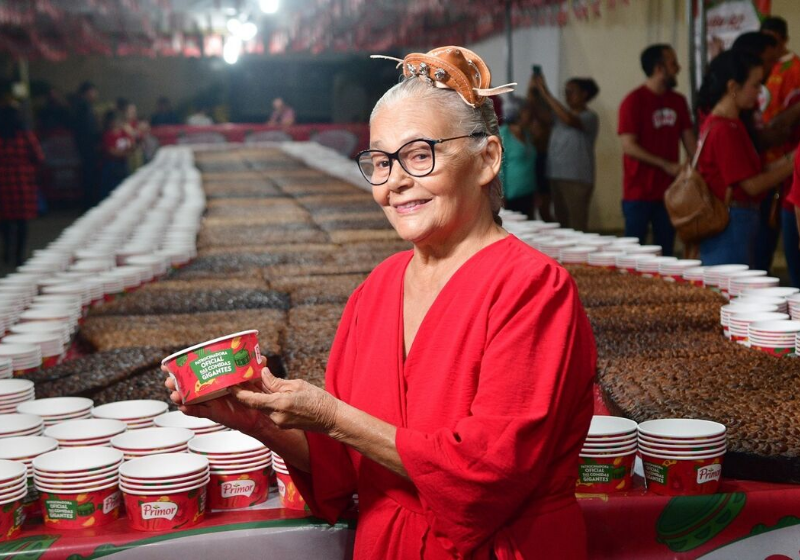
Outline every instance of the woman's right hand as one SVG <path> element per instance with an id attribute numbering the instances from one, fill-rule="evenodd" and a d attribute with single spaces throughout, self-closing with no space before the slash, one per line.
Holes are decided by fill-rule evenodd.
<path id="1" fill-rule="evenodd" d="M 165 386 L 171 391 L 170 398 L 179 408 L 183 413 L 192 416 L 206 418 L 241 432 L 251 434 L 257 431 L 265 419 L 269 420 L 263 412 L 243 406 L 232 395 L 227 395 L 198 404 L 190 405 L 184 405 L 178 392 L 175 381 L 172 377 L 168 377 L 165 382 Z M 169 374 L 167 367 L 163 366 L 161 368 L 164 373 Z M 253 386 L 254 391 L 262 391 L 257 387 Z"/>

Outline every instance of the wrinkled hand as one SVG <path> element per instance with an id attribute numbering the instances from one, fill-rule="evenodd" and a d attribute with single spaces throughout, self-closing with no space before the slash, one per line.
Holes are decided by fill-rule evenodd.
<path id="1" fill-rule="evenodd" d="M 682 168 L 679 163 L 671 162 L 666 162 L 663 167 L 663 170 L 668 174 L 674 177 L 678 175 L 681 172 Z"/>
<path id="2" fill-rule="evenodd" d="M 169 376 L 165 382 L 165 386 L 171 391 L 170 398 L 179 408 L 183 413 L 192 416 L 206 418 L 224 425 L 232 429 L 247 433 L 251 433 L 263 422 L 265 415 L 260 411 L 244 407 L 231 395 L 227 395 L 198 404 L 190 405 L 183 405 L 174 380 Z M 251 389 L 258 390 L 261 383 L 251 382 Z M 168 374 L 168 369 L 162 365 L 162 371 Z"/>
<path id="3" fill-rule="evenodd" d="M 252 390 L 252 387 L 240 386 L 230 388 L 233 397 L 250 410 L 267 414 L 274 424 L 282 429 L 295 428 L 313 432 L 330 433 L 335 427 L 339 401 L 326 391 L 301 380 L 286 380 L 277 378 L 265 367 L 262 371 L 261 379 L 264 391 Z"/>

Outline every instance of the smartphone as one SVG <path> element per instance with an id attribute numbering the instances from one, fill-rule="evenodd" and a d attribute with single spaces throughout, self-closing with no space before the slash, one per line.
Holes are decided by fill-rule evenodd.
<path id="1" fill-rule="evenodd" d="M 533 64 L 532 66 L 532 70 L 533 76 L 541 76 L 542 74 L 542 69 L 541 65 L 537 64 Z"/>

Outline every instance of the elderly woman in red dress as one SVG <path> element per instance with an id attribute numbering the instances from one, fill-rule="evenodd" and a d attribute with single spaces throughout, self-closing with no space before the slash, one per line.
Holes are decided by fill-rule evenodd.
<path id="1" fill-rule="evenodd" d="M 3 249 L 4 261 L 8 264 L 21 265 L 25 259 L 28 228 L 28 221 L 38 217 L 38 192 L 36 179 L 39 166 L 44 162 L 44 156 L 38 141 L 33 133 L 25 129 L 21 114 L 15 106 L 5 105 L 0 108 L 0 232 L 3 238 Z"/>
<path id="2" fill-rule="evenodd" d="M 468 49 L 450 47 L 409 56 L 402 62 L 406 79 L 386 93 L 374 108 L 370 125 L 370 149 L 359 154 L 359 167 L 372 188 L 374 197 L 399 235 L 413 244 L 413 250 L 396 254 L 379 265 L 351 297 L 343 313 L 327 366 L 326 392 L 300 380 L 278 380 L 265 367 L 259 388 L 234 387 L 230 396 L 181 409 L 190 414 L 209 417 L 259 438 L 284 458 L 311 511 L 332 523 L 358 493 L 360 510 L 355 546 L 356 559 L 532 558 L 578 559 L 586 556 L 585 527 L 574 495 L 579 451 L 590 423 L 595 356 L 593 337 L 572 279 L 563 268 L 505 231 L 498 216 L 503 194 L 498 178 L 502 154 L 496 115 L 486 96 L 506 89 L 490 89 L 489 69 Z"/>

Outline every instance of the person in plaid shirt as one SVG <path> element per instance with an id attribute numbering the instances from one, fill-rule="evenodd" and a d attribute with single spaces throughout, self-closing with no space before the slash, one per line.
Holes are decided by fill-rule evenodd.
<path id="1" fill-rule="evenodd" d="M 36 179 L 38 166 L 44 161 L 44 156 L 37 139 L 32 132 L 25 130 L 21 116 L 17 108 L 7 105 L 0 108 L 0 229 L 3 239 L 3 252 L 5 263 L 19 266 L 24 261 L 27 232 L 27 222 L 37 216 L 38 212 Z"/>

